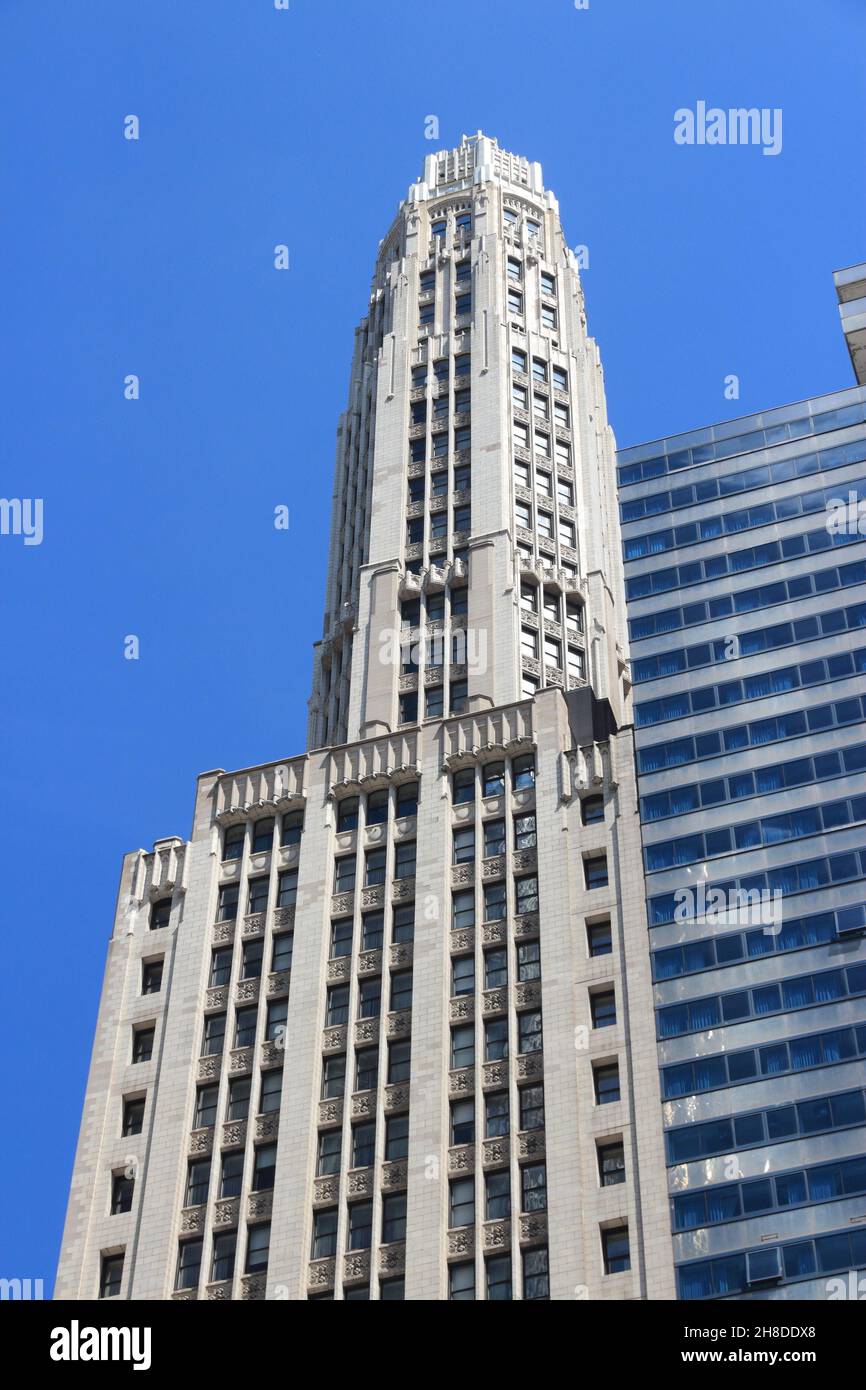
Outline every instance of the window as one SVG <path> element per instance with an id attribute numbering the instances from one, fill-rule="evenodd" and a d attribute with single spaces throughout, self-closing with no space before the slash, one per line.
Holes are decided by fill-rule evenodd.
<path id="1" fill-rule="evenodd" d="M 119 1295 L 121 1287 L 124 1263 L 124 1253 L 103 1256 L 101 1262 L 99 1296 L 102 1299 Z"/>
<path id="2" fill-rule="evenodd" d="M 475 926 L 475 896 L 473 890 L 463 890 L 452 895 L 452 929 L 465 929 Z"/>
<path id="3" fill-rule="evenodd" d="M 234 1048 L 237 1049 L 252 1046 L 255 1040 L 257 1021 L 257 1007 L 254 1006 L 237 1010 L 236 1014 Z"/>
<path id="4" fill-rule="evenodd" d="M 380 1015 L 381 1001 L 381 977 L 368 978 L 360 981 L 358 1015 L 358 1019 L 371 1018 L 376 1018 Z"/>
<path id="5" fill-rule="evenodd" d="M 453 860 L 454 864 L 474 862 L 475 857 L 475 836 L 474 827 L 469 826 L 453 829 Z"/>
<path id="6" fill-rule="evenodd" d="M 386 851 L 383 847 L 367 851 L 365 862 L 365 886 L 373 886 L 384 884 L 386 876 Z"/>
<path id="7" fill-rule="evenodd" d="M 606 1275 L 627 1271 L 630 1269 L 630 1259 L 628 1227 L 617 1227 L 608 1229 L 602 1231 L 602 1243 L 604 1270 Z"/>
<path id="8" fill-rule="evenodd" d="M 346 1059 L 344 1055 L 324 1059 L 323 1068 L 322 1099 L 328 1099 L 341 1098 L 345 1092 L 345 1079 Z"/>
<path id="9" fill-rule="evenodd" d="M 449 1228 L 470 1227 L 475 1223 L 474 1178 L 470 1177 L 454 1180 L 449 1185 Z"/>
<path id="10" fill-rule="evenodd" d="M 542 382 L 547 382 L 547 364 L 542 360 L 537 358 L 533 358 L 532 363 L 532 375 L 534 380 Z"/>
<path id="11" fill-rule="evenodd" d="M 622 1141 L 610 1144 L 598 1146 L 598 1165 L 600 1184 L 604 1187 L 617 1185 L 625 1182 L 625 1172 L 624 1147 Z"/>
<path id="12" fill-rule="evenodd" d="M 144 1063 L 150 1061 L 152 1057 L 155 1034 L 155 1029 L 152 1025 L 133 1029 L 133 1036 L 132 1059 L 133 1063 Z"/>
<path id="13" fill-rule="evenodd" d="M 203 1241 L 199 1239 L 181 1242 L 179 1247 L 175 1286 L 177 1291 L 195 1289 L 199 1285 L 203 1245 Z"/>
<path id="14" fill-rule="evenodd" d="M 537 875 L 529 875 L 515 879 L 516 911 L 518 915 L 538 912 L 539 908 Z"/>
<path id="15" fill-rule="evenodd" d="M 350 1203 L 349 1208 L 348 1250 L 366 1250 L 370 1248 L 372 1241 L 372 1201 Z"/>
<path id="16" fill-rule="evenodd" d="M 550 459 L 550 439 L 548 434 L 535 430 L 535 453 L 541 455 L 546 459 Z M 536 477 L 538 491 L 548 497 L 552 496 L 549 474 L 545 474 Z"/>
<path id="17" fill-rule="evenodd" d="M 542 302 L 540 315 L 541 321 L 541 326 L 551 330 L 555 330 L 557 325 L 557 316 L 556 311 L 553 307 Z"/>
<path id="18" fill-rule="evenodd" d="M 123 1106 L 122 1137 L 130 1137 L 142 1133 L 145 1102 L 144 1098 L 126 1099 Z"/>
<path id="19" fill-rule="evenodd" d="M 196 1206 L 206 1204 L 210 1182 L 211 1164 L 210 1159 L 191 1161 L 188 1166 L 187 1184 L 184 1202 L 185 1206 Z"/>
<path id="20" fill-rule="evenodd" d="M 396 796 L 396 817 L 412 817 L 417 814 L 418 792 L 418 782 L 402 783 L 398 788 Z"/>
<path id="21" fill-rule="evenodd" d="M 393 974 L 391 978 L 391 990 L 390 1007 L 392 1012 L 403 1010 L 411 1008 L 412 998 L 413 972 L 409 970 Z"/>
<path id="22" fill-rule="evenodd" d="M 532 1131 L 544 1128 L 544 1103 L 543 1084 L 520 1088 L 519 1093 L 520 1115 L 520 1130 L 525 1131 Z"/>
<path id="23" fill-rule="evenodd" d="M 420 273 L 419 282 L 419 292 L 423 294 L 432 290 L 435 288 L 435 270 L 425 270 Z"/>
<path id="24" fill-rule="evenodd" d="M 300 843 L 304 822 L 304 812 L 300 810 L 286 813 L 282 816 L 281 831 L 281 846 L 288 846 Z"/>
<path id="25" fill-rule="evenodd" d="M 455 414 L 461 414 L 470 412 L 471 408 L 471 391 L 468 389 L 455 390 L 454 403 Z"/>
<path id="26" fill-rule="evenodd" d="M 491 1061 L 504 1060 L 508 1055 L 508 1029 L 507 1020 L 503 1019 L 487 1020 L 484 1025 L 484 1061 Z"/>
<path id="27" fill-rule="evenodd" d="M 546 1172 L 546 1166 L 543 1162 L 524 1166 L 521 1171 L 522 1204 L 521 1209 L 523 1213 L 546 1211 L 547 1207 Z"/>
<path id="28" fill-rule="evenodd" d="M 486 1094 L 484 1098 L 485 1110 L 485 1138 L 491 1138 L 507 1135 L 509 1131 L 509 1099 L 507 1091 Z"/>
<path id="29" fill-rule="evenodd" d="M 485 1219 L 489 1221 L 507 1219 L 510 1215 L 510 1171 L 506 1169 L 485 1174 Z"/>
<path id="30" fill-rule="evenodd" d="M 217 1014 L 208 1016 L 205 1020 L 202 1056 L 214 1056 L 221 1055 L 224 1045 L 226 1026 L 226 1014 Z"/>
<path id="31" fill-rule="evenodd" d="M 424 533 L 424 521 L 423 517 L 409 519 L 406 524 L 406 541 L 407 545 L 414 545 L 423 543 Z"/>
<path id="32" fill-rule="evenodd" d="M 399 704 L 399 723 L 402 725 L 416 723 L 418 716 L 418 695 L 417 690 L 400 695 Z"/>
<path id="33" fill-rule="evenodd" d="M 235 920 L 237 916 L 239 897 L 239 886 L 236 882 L 222 885 L 219 890 L 218 911 L 218 922 Z"/>
<path id="34" fill-rule="evenodd" d="M 551 514 L 539 509 L 537 513 L 537 531 L 540 536 L 547 539 L 552 539 L 553 535 L 553 519 Z M 551 639 L 545 637 L 545 648 L 546 650 Z M 552 663 L 558 665 L 559 661 Z"/>
<path id="35" fill-rule="evenodd" d="M 518 221 L 519 215 L 516 209 L 507 206 L 503 208 L 503 221 L 506 226 L 515 225 Z"/>
<path id="36" fill-rule="evenodd" d="M 242 952 L 242 969 L 241 978 L 245 980 L 261 978 L 263 963 L 264 940 L 260 937 L 243 943 Z"/>
<path id="37" fill-rule="evenodd" d="M 159 993 L 161 988 L 163 969 L 163 958 L 153 961 L 144 961 L 142 967 L 142 995 L 147 995 Z"/>
<path id="38" fill-rule="evenodd" d="M 351 1162 L 353 1168 L 363 1168 L 373 1166 L 375 1150 L 375 1123 L 367 1123 L 354 1126 L 352 1130 L 352 1158 Z"/>
<path id="39" fill-rule="evenodd" d="M 198 1089 L 196 1095 L 196 1102 L 194 1116 L 194 1128 L 203 1128 L 213 1126 L 216 1120 L 219 1086 L 206 1086 Z"/>
<path id="40" fill-rule="evenodd" d="M 229 1084 L 227 1112 L 226 1118 L 230 1121 L 239 1121 L 248 1118 L 251 1089 L 251 1076 L 238 1076 L 230 1079 Z"/>
<path id="41" fill-rule="evenodd" d="M 590 957 L 604 956 L 612 953 L 612 937 L 611 924 L 609 920 L 587 924 L 587 930 L 588 952 Z"/>
<path id="42" fill-rule="evenodd" d="M 596 1102 L 600 1105 L 620 1101 L 620 1086 L 618 1065 L 614 1063 L 601 1066 L 594 1067 L 593 1071 Z"/>
<path id="43" fill-rule="evenodd" d="M 232 947 L 226 947 L 213 950 L 211 960 L 211 969 L 209 979 L 209 987 L 213 988 L 227 985 L 230 978 L 232 958 Z"/>
<path id="44" fill-rule="evenodd" d="M 507 275 L 510 280 L 518 282 L 522 279 L 522 266 L 520 260 L 513 257 L 507 257 Z"/>
<path id="45" fill-rule="evenodd" d="M 275 825 L 274 817 L 261 818 L 253 824 L 252 853 L 268 852 L 272 849 Z"/>
<path id="46" fill-rule="evenodd" d="M 354 855 L 340 857 L 335 860 L 335 872 L 334 893 L 352 892 L 355 886 L 356 862 Z"/>
<path id="47" fill-rule="evenodd" d="M 485 1265 L 487 1297 L 488 1301 L 508 1301 L 512 1299 L 511 1259 L 509 1255 L 486 1259 Z"/>
<path id="48" fill-rule="evenodd" d="M 388 1045 L 388 1084 L 406 1083 L 410 1080 L 410 1044 L 407 1040 L 399 1042 L 393 1042 Z"/>
<path id="49" fill-rule="evenodd" d="M 134 1189 L 134 1178 L 128 1177 L 122 1172 L 113 1174 L 112 1179 L 111 1204 L 111 1214 L 122 1214 L 131 1211 Z"/>
<path id="50" fill-rule="evenodd" d="M 471 355 L 468 353 L 461 353 L 456 355 L 454 360 L 455 372 L 455 376 L 459 377 L 466 375 L 470 372 L 471 360 Z"/>
<path id="51" fill-rule="evenodd" d="M 337 826 L 338 832 L 349 831 L 357 829 L 359 808 L 359 798 L 355 796 L 342 798 L 338 803 Z"/>
<path id="52" fill-rule="evenodd" d="M 557 500 L 560 505 L 571 507 L 574 505 L 574 491 L 572 483 L 557 477 Z"/>
<path id="53" fill-rule="evenodd" d="M 277 1145 L 273 1143 L 257 1147 L 254 1152 L 254 1164 L 251 1191 L 255 1192 L 273 1190 L 275 1180 Z"/>
<path id="54" fill-rule="evenodd" d="M 394 907 L 392 922 L 392 940 L 393 944 L 404 943 L 411 943 L 414 938 L 414 920 L 415 906 L 413 902 Z"/>
<path id="55" fill-rule="evenodd" d="M 529 446 L 529 433 L 528 426 L 524 423 L 517 421 L 512 421 L 512 434 L 514 443 L 517 448 L 527 449 Z"/>
<path id="56" fill-rule="evenodd" d="M 549 498 L 552 496 L 552 486 L 550 474 L 537 469 L 536 474 L 536 490 L 541 496 Z M 551 519 L 548 515 L 546 519 L 550 524 Z"/>
<path id="57" fill-rule="evenodd" d="M 221 1173 L 219 1194 L 221 1198 L 228 1198 L 237 1196 L 241 1193 L 244 1159 L 242 1150 L 223 1153 L 221 1161 Z"/>
<path id="58" fill-rule="evenodd" d="M 382 1241 L 386 1243 L 403 1242 L 406 1237 L 406 1222 L 407 1198 L 405 1193 L 397 1193 L 384 1196 L 382 1204 Z"/>
<path id="59" fill-rule="evenodd" d="M 490 949 L 484 953 L 485 989 L 501 988 L 507 985 L 507 952 L 505 948 Z"/>
<path id="60" fill-rule="evenodd" d="M 505 854 L 505 822 L 501 819 L 495 819 L 484 822 L 483 826 L 484 842 L 484 858 L 490 858 Z M 474 843 L 474 831 L 473 833 L 473 845 Z"/>
<path id="61" fill-rule="evenodd" d="M 385 1161 L 391 1161 L 408 1158 L 408 1153 L 409 1120 L 407 1115 L 391 1116 L 386 1118 Z"/>
<path id="62" fill-rule="evenodd" d="M 522 1054 L 532 1052 L 541 1051 L 543 1046 L 542 1017 L 540 1010 L 518 1014 L 518 1052 Z"/>
<path id="63" fill-rule="evenodd" d="M 270 1234 L 270 1223 L 262 1223 L 249 1227 L 245 1272 L 249 1274 L 265 1272 L 268 1266 Z"/>
<path id="64" fill-rule="evenodd" d="M 467 505 L 463 505 L 454 509 L 453 520 L 453 525 L 454 531 L 459 533 L 468 532 L 471 528 L 471 508 Z"/>
<path id="65" fill-rule="evenodd" d="M 485 884 L 483 889 L 484 907 L 484 922 L 504 920 L 506 914 L 506 886 L 504 882 Z"/>
<path id="66" fill-rule="evenodd" d="M 533 754 L 527 754 L 514 759 L 512 764 L 513 786 L 515 790 L 533 788 L 535 784 L 535 760 Z"/>
<path id="67" fill-rule="evenodd" d="M 515 484 L 526 488 L 530 487 L 530 473 L 528 463 L 515 460 L 513 467 L 513 473 Z"/>
<path id="68" fill-rule="evenodd" d="M 515 850 L 535 849 L 537 844 L 536 821 L 535 813 L 528 813 L 514 817 L 515 841 Z"/>
<path id="69" fill-rule="evenodd" d="M 533 629 L 521 627 L 521 656 L 533 662 L 538 658 L 538 633 Z"/>
<path id="70" fill-rule="evenodd" d="M 435 306 L 433 302 L 420 305 L 419 312 L 419 323 L 421 326 L 434 323 L 435 313 Z"/>
<path id="71" fill-rule="evenodd" d="M 484 797 L 496 796 L 504 793 L 505 785 L 505 779 L 504 764 L 500 762 L 486 764 L 482 770 L 483 792 Z"/>
<path id="72" fill-rule="evenodd" d="M 466 768 L 458 771 L 453 774 L 452 784 L 453 788 L 453 804 L 460 804 L 474 801 L 476 780 L 474 768 Z"/>
<path id="73" fill-rule="evenodd" d="M 298 870 L 284 870 L 278 874 L 278 885 L 277 908 L 295 907 L 297 894 Z"/>
<path id="74" fill-rule="evenodd" d="M 248 914 L 256 914 L 266 911 L 268 898 L 269 881 L 266 876 L 249 880 L 248 891 Z M 295 882 L 297 878 L 297 871 L 295 871 Z"/>
<path id="75" fill-rule="evenodd" d="M 507 295 L 507 306 L 510 313 L 521 315 L 523 312 L 523 297 L 521 291 L 509 287 Z"/>
<path id="76" fill-rule="evenodd" d="M 475 970 L 474 955 L 455 957 L 452 961 L 452 997 L 464 995 L 472 995 L 475 991 Z"/>
<path id="77" fill-rule="evenodd" d="M 318 1259 L 333 1257 L 336 1253 L 337 1225 L 337 1208 L 330 1208 L 314 1212 L 311 1258 Z"/>
<path id="78" fill-rule="evenodd" d="M 437 718 L 442 717 L 444 710 L 444 691 L 442 686 L 430 688 L 426 691 L 425 706 L 425 718 Z"/>
<path id="79" fill-rule="evenodd" d="M 549 1265 L 548 1248 L 542 1247 L 525 1251 L 522 1256 L 524 1300 L 549 1300 L 550 1296 Z"/>
<path id="80" fill-rule="evenodd" d="M 360 1091 L 372 1090 L 376 1088 L 378 1076 L 378 1049 L 374 1047 L 360 1050 L 356 1052 L 356 1067 L 355 1090 Z"/>
<path id="81" fill-rule="evenodd" d="M 579 681 L 585 680 L 586 674 L 585 654 L 583 650 L 569 646 L 567 649 L 567 671 L 569 678 Z"/>
<path id="82" fill-rule="evenodd" d="M 331 1027 L 348 1024 L 349 988 L 348 984 L 330 987 L 327 992 L 326 1015 L 326 1026 Z"/>
<path id="83" fill-rule="evenodd" d="M 615 1026 L 617 1020 L 616 1015 L 615 992 L 611 990 L 591 994 L 590 999 L 592 1024 L 593 1028 L 599 1028 Z"/>
<path id="84" fill-rule="evenodd" d="M 457 1069 L 473 1065 L 474 1059 L 474 1027 L 469 1024 L 452 1029 L 451 1034 L 451 1069 Z"/>
<path id="85" fill-rule="evenodd" d="M 475 1297 L 475 1269 L 473 1261 L 449 1265 L 449 1301 L 473 1301 Z"/>
<path id="86" fill-rule="evenodd" d="M 395 863 L 394 876 L 397 880 L 410 878 L 414 877 L 416 868 L 416 841 L 401 841 L 396 844 L 395 851 Z"/>
<path id="87" fill-rule="evenodd" d="M 384 915 L 382 911 L 363 914 L 362 919 L 362 951 L 380 950 L 383 944 L 384 936 Z"/>
<path id="88" fill-rule="evenodd" d="M 547 420 L 549 416 L 549 407 L 547 397 L 543 395 L 535 393 L 533 396 L 533 415 L 538 420 Z"/>
<path id="89" fill-rule="evenodd" d="M 475 1134 L 474 1109 L 474 1099 L 451 1101 L 451 1145 L 460 1145 L 473 1143 Z"/>
<path id="90" fill-rule="evenodd" d="M 386 823 L 388 818 L 389 794 L 387 789 L 382 789 L 368 794 L 366 802 L 366 824 L 370 825 Z"/>
<path id="91" fill-rule="evenodd" d="M 527 356 L 525 352 L 516 348 L 512 348 L 511 361 L 512 369 L 516 372 L 525 373 L 527 365 Z"/>
<path id="92" fill-rule="evenodd" d="M 470 314 L 472 305 L 471 294 L 467 293 L 455 296 L 455 313 L 457 317 Z"/>
<path id="93" fill-rule="evenodd" d="M 471 262 L 468 258 L 456 263 L 456 279 L 457 283 L 465 282 L 471 278 Z"/>
<path id="94" fill-rule="evenodd" d="M 281 1069 L 269 1069 L 262 1074 L 260 1094 L 259 1114 L 266 1114 L 278 1113 L 281 1107 L 281 1096 L 283 1075 Z"/>
<path id="95" fill-rule="evenodd" d="M 606 855 L 584 858 L 585 881 L 587 890 L 591 890 L 608 886 L 608 869 Z"/>
<path id="96" fill-rule="evenodd" d="M 271 968 L 273 972 L 277 972 L 291 970 L 293 953 L 293 932 L 287 932 L 275 936 L 273 942 L 273 950 Z"/>
<path id="97" fill-rule="evenodd" d="M 518 383 L 512 383 L 512 405 L 517 409 L 522 410 L 526 410 L 527 404 L 527 391 L 526 387 Z"/>
<path id="98" fill-rule="evenodd" d="M 517 948 L 518 972 L 518 982 L 526 982 L 540 980 L 541 976 L 540 949 L 540 942 L 534 941 L 520 943 Z"/>
<path id="99" fill-rule="evenodd" d="M 405 1299 L 405 1279 L 402 1277 L 384 1280 L 380 1280 L 379 1289 L 379 1295 L 380 1301 L 396 1301 Z"/>
<path id="100" fill-rule="evenodd" d="M 223 861 L 240 859 L 243 854 L 246 830 L 243 824 L 228 826 L 224 833 L 223 842 Z"/>
<path id="101" fill-rule="evenodd" d="M 268 1002 L 266 1009 L 266 1017 L 265 1036 L 268 1041 L 280 1044 L 284 1038 L 287 1020 L 288 1004 L 288 998 Z"/>

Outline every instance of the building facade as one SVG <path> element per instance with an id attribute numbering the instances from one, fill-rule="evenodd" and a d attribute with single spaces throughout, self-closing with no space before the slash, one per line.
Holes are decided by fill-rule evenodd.
<path id="1" fill-rule="evenodd" d="M 368 312 L 356 333 L 348 406 L 339 428 L 323 640 L 316 647 L 307 752 L 269 765 L 199 777 L 191 835 L 125 857 L 55 1292 L 62 1299 L 625 1299 L 674 1297 L 630 710 L 631 695 L 614 459 L 598 350 L 588 334 L 577 267 L 540 169 L 479 134 L 426 161 L 379 249 Z"/>
<path id="2" fill-rule="evenodd" d="M 866 679 L 866 385 L 622 451 L 618 469 L 634 691 L 634 724 L 672 1236 L 679 1298 L 851 1298 L 849 1273 L 866 1270 Z M 865 266 L 836 275 L 852 360 L 861 366 Z"/>

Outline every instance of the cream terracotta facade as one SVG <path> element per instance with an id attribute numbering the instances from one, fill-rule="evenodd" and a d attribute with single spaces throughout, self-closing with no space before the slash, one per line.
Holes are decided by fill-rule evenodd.
<path id="1" fill-rule="evenodd" d="M 666 1299 L 674 1297 L 633 752 L 614 460 L 597 347 L 587 335 L 578 273 L 540 169 L 479 135 L 427 160 L 380 248 L 369 314 L 357 331 L 348 410 L 340 423 L 324 636 L 316 651 L 307 753 L 278 763 L 199 777 L 192 833 L 126 856 L 110 946 L 55 1296 L 151 1299 L 463 1298 Z M 600 1154 L 622 1145 L 617 1183 L 602 1184 Z M 592 952 L 589 929 L 610 923 L 610 951 Z M 247 1115 L 237 1098 L 250 1078 Z"/>

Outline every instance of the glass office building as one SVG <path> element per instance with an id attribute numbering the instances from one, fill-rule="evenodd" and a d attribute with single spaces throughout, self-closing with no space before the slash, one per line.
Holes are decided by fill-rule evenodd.
<path id="1" fill-rule="evenodd" d="M 866 1263 L 866 614 L 866 385 L 621 451 L 619 481 L 634 696 L 634 723 L 672 1236 L 679 1298 L 815 1299 L 854 1297 Z M 847 297 L 858 294 L 847 271 Z"/>

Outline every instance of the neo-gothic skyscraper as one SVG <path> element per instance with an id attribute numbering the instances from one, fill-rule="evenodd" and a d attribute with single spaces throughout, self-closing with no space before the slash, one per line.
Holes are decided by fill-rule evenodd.
<path id="1" fill-rule="evenodd" d="M 348 406 L 339 430 L 324 635 L 316 650 L 307 753 L 235 772 L 211 771 L 199 777 L 192 832 L 125 857 L 57 1283 L 57 1296 L 153 1299 L 672 1299 L 674 1290 L 630 716 L 630 686 L 614 464 L 598 350 L 588 335 L 577 267 L 540 169 L 479 134 L 427 160 L 380 246 L 368 313 L 357 330 Z"/>

